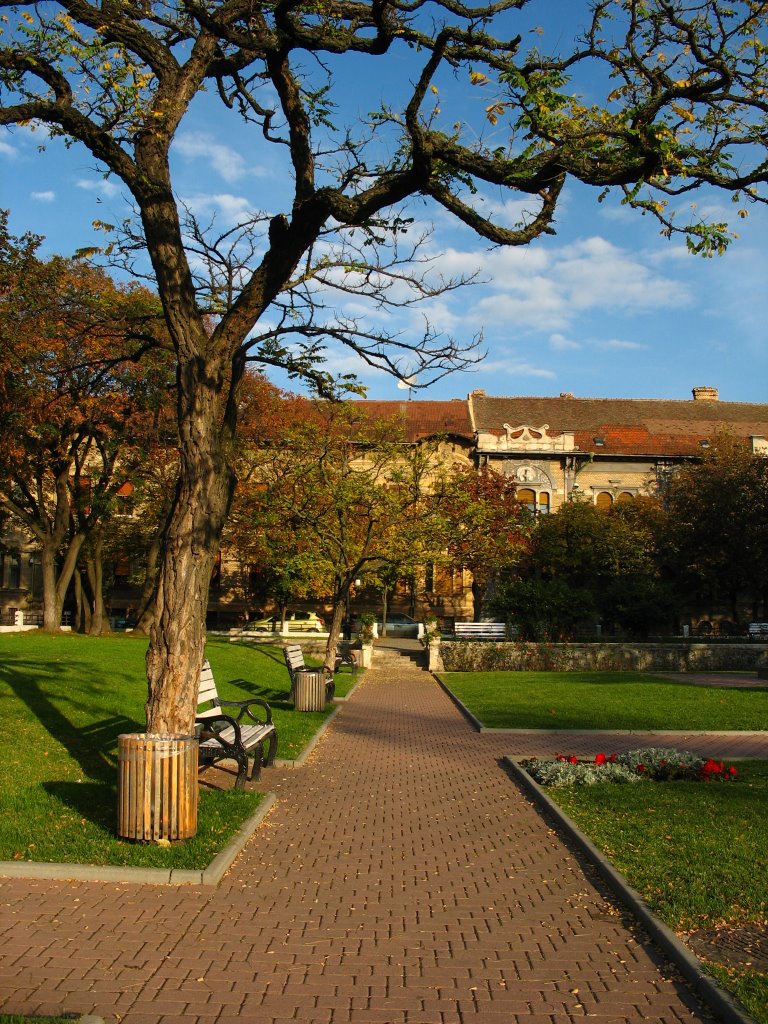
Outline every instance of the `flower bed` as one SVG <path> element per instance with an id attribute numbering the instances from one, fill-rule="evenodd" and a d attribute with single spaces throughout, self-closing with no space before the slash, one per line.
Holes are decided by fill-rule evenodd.
<path id="1" fill-rule="evenodd" d="M 533 758 L 522 761 L 521 766 L 539 785 L 557 787 L 608 783 L 631 784 L 647 781 L 660 782 L 674 780 L 716 782 L 734 781 L 737 776 L 737 769 L 722 762 L 690 752 L 667 748 L 639 748 L 622 754 L 598 753 L 592 761 L 580 759 L 574 755 L 559 754 L 554 760 L 540 760 Z"/>

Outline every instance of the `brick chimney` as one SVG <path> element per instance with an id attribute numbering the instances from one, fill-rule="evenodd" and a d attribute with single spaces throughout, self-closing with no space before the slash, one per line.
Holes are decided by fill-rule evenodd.
<path id="1" fill-rule="evenodd" d="M 705 386 L 701 386 L 692 388 L 693 400 L 696 401 L 719 401 L 719 396 L 718 389 L 713 387 Z"/>

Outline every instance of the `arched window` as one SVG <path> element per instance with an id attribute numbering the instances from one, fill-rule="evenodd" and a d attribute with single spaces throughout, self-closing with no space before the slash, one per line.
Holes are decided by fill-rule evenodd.
<path id="1" fill-rule="evenodd" d="M 598 492 L 595 503 L 598 509 L 605 511 L 611 508 L 613 501 L 612 495 L 608 492 Z"/>
<path id="2" fill-rule="evenodd" d="M 516 492 L 516 497 L 519 502 L 531 511 L 535 513 L 537 508 L 536 495 L 533 489 L 527 488 L 519 488 Z"/>
<path id="3" fill-rule="evenodd" d="M 635 495 L 632 492 L 622 491 L 617 495 L 616 500 L 618 502 L 628 502 L 634 500 Z"/>

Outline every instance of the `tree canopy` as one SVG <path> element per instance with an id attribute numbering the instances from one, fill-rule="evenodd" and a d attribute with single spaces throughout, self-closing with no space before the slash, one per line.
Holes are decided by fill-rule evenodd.
<path id="1" fill-rule="evenodd" d="M 273 575 L 275 595 L 290 598 L 311 596 L 328 598 L 333 608 L 326 652 L 326 668 L 333 670 L 342 619 L 354 581 L 375 582 L 386 567 L 414 568 L 439 533 L 436 511 L 441 495 L 433 486 L 438 452 L 437 442 L 407 443 L 399 420 L 373 421 L 355 402 L 337 403 L 290 399 L 282 401 L 282 424 L 278 437 L 253 437 L 253 446 L 243 435 L 244 461 L 251 461 L 251 469 L 237 495 L 228 532 L 242 556 Z"/>
<path id="2" fill-rule="evenodd" d="M 157 358 L 139 369 L 133 357 L 137 351 L 160 343 L 162 319 L 156 297 L 142 287 L 117 287 L 108 275 L 82 260 L 58 257 L 45 261 L 37 256 L 40 239 L 28 235 L 18 240 L 8 233 L 6 215 L 0 218 L 0 505 L 28 530 L 40 545 L 45 627 L 59 629 L 63 604 L 81 549 L 113 511 L 118 490 L 141 458 L 157 405 L 166 395 L 169 381 Z M 94 611 L 101 612 L 101 592 L 92 594 Z"/>
<path id="3" fill-rule="evenodd" d="M 137 247 L 147 251 L 177 362 L 180 474 L 166 532 L 148 660 L 150 731 L 189 731 L 203 649 L 207 585 L 235 486 L 231 455 L 242 377 L 248 357 L 304 376 L 326 392 L 334 382 L 321 361 L 327 340 L 350 346 L 365 362 L 403 376 L 419 371 L 422 384 L 475 357 L 471 347 L 425 329 L 421 336 L 389 335 L 365 319 L 333 316 L 334 295 L 348 294 L 384 310 L 461 283 L 430 277 L 405 229 L 406 201 L 416 198 L 457 218 L 494 244 L 520 245 L 552 230 L 557 205 L 568 177 L 602 189 L 620 189 L 627 204 L 659 218 L 665 233 L 684 232 L 693 248 L 708 255 L 728 244 L 728 225 L 701 223 L 692 197 L 706 185 L 729 191 L 745 214 L 766 181 L 766 54 L 764 28 L 768 4 L 755 0 L 595 0 L 584 8 L 584 30 L 554 54 L 524 44 L 522 14 L 547 9 L 546 0 L 507 0 L 474 6 L 452 0 L 341 0 L 333 3 L 237 0 L 142 4 L 67 0 L 44 4 L 6 2 L 0 54 L 0 125 L 36 123 L 89 151 L 103 170 L 123 183 L 137 214 L 105 248 L 138 271 Z M 284 209 L 262 209 L 231 232 L 197 222 L 175 195 L 169 152 L 177 132 L 204 89 L 241 117 L 257 148 L 257 163 L 284 176 Z M 371 77 L 390 61 L 403 61 L 399 95 L 370 113 L 341 102 L 339 69 L 353 55 Z M 530 210 L 515 227 L 501 227 L 482 204 L 489 188 L 530 200 Z M 483 100 L 470 120 L 451 101 L 450 89 L 477 90 Z"/>
<path id="4" fill-rule="evenodd" d="M 721 436 L 714 439 L 699 461 L 679 468 L 671 476 L 662 494 L 667 512 L 667 528 L 662 535 L 662 556 L 677 591 L 681 607 L 726 607 L 734 624 L 739 623 L 744 612 L 757 619 L 768 611 L 768 460 L 754 456 L 747 446 L 733 438 Z"/>

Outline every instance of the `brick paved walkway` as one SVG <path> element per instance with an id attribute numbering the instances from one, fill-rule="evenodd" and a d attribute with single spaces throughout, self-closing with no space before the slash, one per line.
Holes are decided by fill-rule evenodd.
<path id="1" fill-rule="evenodd" d="M 609 1024 L 704 1022 L 711 1020 L 665 962 L 621 914 L 594 879 L 525 800 L 498 762 L 503 753 L 516 753 L 510 737 L 475 733 L 430 676 L 403 658 L 371 671 L 303 768 L 266 770 L 262 782 L 278 793 L 279 802 L 218 889 L 0 880 L 0 1009 L 4 1012 L 91 1012 L 130 1024 L 209 1024 L 216 1022 L 338 1024 L 544 1024 L 585 1018 Z"/>

